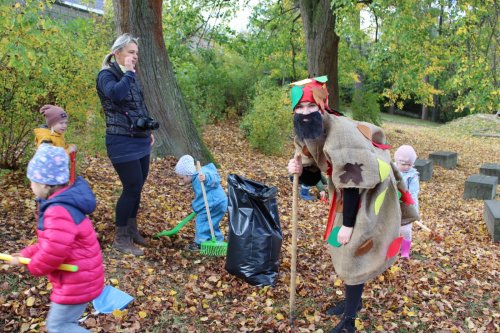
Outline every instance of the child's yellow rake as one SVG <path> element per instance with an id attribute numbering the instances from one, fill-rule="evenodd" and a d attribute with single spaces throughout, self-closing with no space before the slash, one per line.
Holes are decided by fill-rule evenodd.
<path id="1" fill-rule="evenodd" d="M 71 272 L 77 272 L 78 270 L 78 266 L 69 264 L 61 264 L 58 268 L 58 270 L 61 270 Z M 4 253 L 0 253 L 0 260 L 7 261 L 11 261 L 13 258 L 13 256 Z M 29 264 L 31 260 L 30 258 L 18 257 L 20 263 L 25 265 Z"/>
<path id="2" fill-rule="evenodd" d="M 201 243 L 200 254 L 204 255 L 213 256 L 225 256 L 227 253 L 227 248 L 228 244 L 225 242 L 219 242 L 216 240 L 212 222 L 209 207 L 205 189 L 204 182 L 200 181 L 204 202 L 207 213 L 208 220 L 212 239 Z M 199 161 L 197 161 L 197 171 L 200 172 L 201 166 Z"/>

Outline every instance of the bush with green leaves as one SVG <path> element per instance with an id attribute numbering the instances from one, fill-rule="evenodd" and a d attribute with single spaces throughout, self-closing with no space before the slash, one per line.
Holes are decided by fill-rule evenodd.
<path id="1" fill-rule="evenodd" d="M 218 49 L 199 50 L 182 59 L 178 58 L 173 60 L 177 78 L 186 102 L 197 126 L 203 125 L 227 118 L 229 110 L 241 116 L 247 110 L 252 94 L 252 88 L 256 78 L 253 68 L 247 64 L 242 57 L 231 51 L 222 51 Z"/>
<path id="2" fill-rule="evenodd" d="M 231 49 L 226 29 L 223 29 L 224 23 L 211 27 L 209 32 L 205 30 L 204 13 L 210 9 L 210 3 L 184 0 L 164 2 L 162 19 L 163 23 L 165 44 L 185 101 L 197 127 L 225 119 L 234 115 L 242 115 L 247 111 L 252 97 L 253 85 L 258 79 L 255 63 L 248 63 L 243 56 L 236 51 Z M 231 6 L 230 2 L 219 5 L 224 7 Z"/>
<path id="3" fill-rule="evenodd" d="M 378 101 L 380 97 L 378 94 L 368 91 L 361 89 L 357 89 L 354 93 L 351 105 L 353 119 L 360 121 L 364 121 L 372 123 L 376 125 L 381 125 L 381 119 L 380 106 Z"/>
<path id="4" fill-rule="evenodd" d="M 252 109 L 244 117 L 242 121 L 241 126 L 251 146 L 257 149 L 267 155 L 282 155 L 285 151 L 285 144 L 290 141 L 293 125 L 293 121 L 288 89 L 276 86 L 266 82 L 262 82 L 257 85 Z"/>
<path id="5" fill-rule="evenodd" d="M 27 1 L 23 4 L 6 2 L 0 5 L 0 168 L 15 169 L 20 167 L 29 157 L 33 148 L 32 130 L 45 122 L 43 116 L 37 112 L 43 104 L 56 104 L 64 108 L 70 116 L 70 128 L 75 132 L 84 132 L 89 125 L 89 116 L 97 110 L 99 104 L 95 90 L 95 78 L 100 65 L 102 55 L 106 53 L 102 43 L 101 25 L 91 20 L 79 19 L 62 24 L 48 18 L 43 11 L 51 1 Z"/>

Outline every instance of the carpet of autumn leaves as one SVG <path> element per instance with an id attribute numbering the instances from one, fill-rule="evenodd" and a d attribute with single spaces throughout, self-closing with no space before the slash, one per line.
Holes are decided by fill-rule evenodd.
<path id="1" fill-rule="evenodd" d="M 278 188 L 278 205 L 284 238 L 281 255 L 280 275 L 276 287 L 254 287 L 227 273 L 224 268 L 225 259 L 200 256 L 183 248 L 194 238 L 192 221 L 172 238 L 152 239 L 144 257 L 122 256 L 111 248 L 114 231 L 113 222 L 113 209 L 121 188 L 118 178 L 106 157 L 89 157 L 78 161 L 80 173 L 89 181 L 98 199 L 97 210 L 91 215 L 103 250 L 106 269 L 106 283 L 117 287 L 134 296 L 135 300 L 124 310 L 108 315 L 90 315 L 83 324 L 94 332 L 292 332 L 288 319 L 292 189 L 286 170 L 287 161 L 292 154 L 292 145 L 287 146 L 288 156 L 274 157 L 262 155 L 249 147 L 236 123 L 227 122 L 204 128 L 204 139 L 220 166 L 219 170 L 226 189 L 227 174 L 234 173 Z M 440 244 L 433 241 L 427 232 L 413 225 L 414 240 L 411 260 L 399 260 L 385 273 L 367 284 L 363 297 L 363 308 L 356 323 L 358 330 L 366 332 L 500 332 L 499 245 L 493 243 L 483 220 L 483 200 L 463 200 L 464 182 L 469 175 L 478 173 L 480 165 L 487 162 L 500 162 L 500 139 L 493 137 L 474 137 L 467 126 L 479 122 L 478 116 L 437 128 L 389 123 L 384 124 L 390 144 L 395 148 L 402 144 L 412 144 L 421 158 L 427 158 L 432 151 L 445 150 L 458 152 L 458 168 L 449 171 L 435 165 L 432 180 L 421 183 L 420 202 L 422 222 L 444 238 Z M 293 332 L 327 332 L 339 319 L 325 315 L 325 310 L 330 304 L 343 298 L 343 284 L 336 276 L 322 240 L 328 207 L 319 201 L 299 203 L 297 311 Z M 44 320 L 48 310 L 50 286 L 45 278 L 32 278 L 24 269 L 0 263 L 0 332 L 45 332 Z M 148 180 L 143 192 L 139 223 L 145 234 L 151 236 L 162 230 L 171 228 L 191 212 L 192 190 L 178 185 L 173 170 L 176 161 L 173 157 L 153 161 Z M 35 241 L 34 199 L 23 173 L 10 173 L 0 180 L 0 252 L 12 253 Z M 500 134 L 500 122 L 492 118 L 484 122 Z M 227 217 L 222 222 L 223 227 L 228 224 Z"/>

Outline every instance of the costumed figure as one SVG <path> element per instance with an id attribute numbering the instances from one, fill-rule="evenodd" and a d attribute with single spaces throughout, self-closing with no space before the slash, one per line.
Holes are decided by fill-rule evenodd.
<path id="1" fill-rule="evenodd" d="M 329 191 L 331 199 L 327 226 L 324 237 L 331 255 L 336 274 L 346 283 L 346 299 L 327 310 L 328 314 L 342 315 L 341 322 L 330 332 L 354 332 L 355 315 L 361 307 L 361 296 L 365 283 L 379 275 L 394 263 L 401 244 L 400 225 L 412 222 L 417 218 L 413 203 L 400 174 L 392 163 L 385 136 L 381 128 L 369 123 L 354 121 L 333 110 L 328 107 L 327 77 L 323 76 L 294 83 L 291 91 L 292 107 L 294 112 L 295 146 L 295 158 L 289 161 L 288 172 L 299 174 L 301 183 L 310 186 L 316 185 L 324 171 L 327 175 Z M 398 198 L 398 190 L 402 193 L 400 202 Z"/>

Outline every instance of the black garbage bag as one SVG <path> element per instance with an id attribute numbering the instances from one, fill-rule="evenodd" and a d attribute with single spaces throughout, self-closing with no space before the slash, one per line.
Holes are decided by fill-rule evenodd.
<path id="1" fill-rule="evenodd" d="M 250 284 L 258 286 L 267 285 L 274 286 L 278 276 L 280 251 L 282 242 L 282 234 L 279 220 L 276 197 L 278 188 L 267 186 L 231 173 L 228 177 L 228 193 L 229 201 L 228 205 L 229 219 L 228 248 L 225 267 L 228 272 L 243 279 Z"/>

